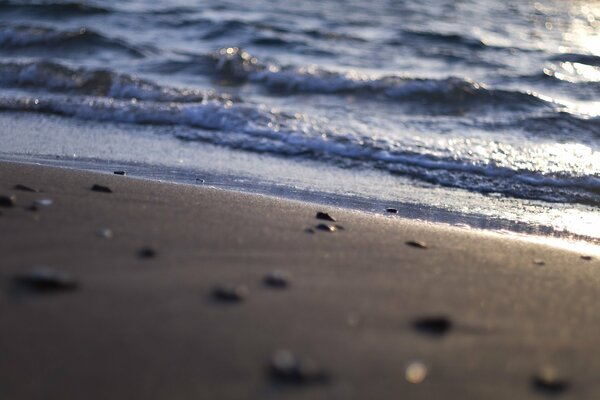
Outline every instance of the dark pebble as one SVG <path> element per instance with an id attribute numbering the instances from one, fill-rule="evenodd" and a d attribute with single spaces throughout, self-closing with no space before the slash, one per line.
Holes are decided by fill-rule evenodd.
<path id="1" fill-rule="evenodd" d="M 91 188 L 92 191 L 100 192 L 105 193 L 112 193 L 112 191 L 109 187 L 96 184 L 94 184 Z"/>
<path id="2" fill-rule="evenodd" d="M 73 290 L 78 287 L 77 281 L 69 274 L 62 272 L 56 271 L 47 267 L 36 267 L 28 272 L 18 275 L 14 279 L 16 284 L 21 287 L 41 292 L 53 292 Z"/>
<path id="3" fill-rule="evenodd" d="M 138 252 L 138 257 L 144 259 L 148 259 L 153 258 L 157 256 L 157 251 L 149 247 L 146 247 L 141 249 Z"/>
<path id="4" fill-rule="evenodd" d="M 37 189 L 32 188 L 25 185 L 19 184 L 18 184 L 14 186 L 14 189 L 17 190 L 29 192 L 39 192 L 39 190 Z"/>
<path id="5" fill-rule="evenodd" d="M 315 361 L 308 359 L 299 359 L 292 352 L 285 350 L 280 350 L 272 357 L 270 368 L 270 373 L 273 380 L 279 383 L 287 384 L 302 385 L 320 383 L 326 383 L 329 379 L 329 374 L 320 367 Z"/>
<path id="6" fill-rule="evenodd" d="M 248 294 L 248 290 L 245 286 L 241 285 L 220 285 L 215 288 L 212 293 L 213 298 L 218 301 L 222 302 L 231 303 L 235 303 L 242 302 L 246 298 Z"/>
<path id="7" fill-rule="evenodd" d="M 545 367 L 540 370 L 533 378 L 532 383 L 535 389 L 541 392 L 549 394 L 556 395 L 560 394 L 566 391 L 569 385 L 567 381 L 559 377 L 557 373 L 554 369 L 549 367 Z"/>
<path id="8" fill-rule="evenodd" d="M 316 218 L 322 220 L 328 220 L 326 221 L 336 222 L 336 219 L 331 216 L 330 214 L 323 212 L 317 212 L 316 214 Z"/>
<path id="9" fill-rule="evenodd" d="M 316 226 L 316 229 L 328 232 L 334 232 L 338 229 L 334 226 L 329 225 L 325 224 L 320 224 Z"/>
<path id="10" fill-rule="evenodd" d="M 396 214 L 398 213 L 398 210 L 395 208 L 386 208 L 386 212 Z"/>
<path id="11" fill-rule="evenodd" d="M 196 178 L 196 182 L 201 183 L 205 183 L 205 180 L 204 179 Z"/>
<path id="12" fill-rule="evenodd" d="M 406 245 L 413 247 L 422 249 L 426 249 L 427 247 L 426 243 L 425 243 L 421 241 L 411 241 L 413 240 L 405 242 Z"/>
<path id="13" fill-rule="evenodd" d="M 278 271 L 274 271 L 269 273 L 264 277 L 263 281 L 265 285 L 274 288 L 285 288 L 289 286 L 289 280 L 287 276 L 282 272 Z"/>
<path id="14" fill-rule="evenodd" d="M 592 260 L 592 257 L 588 255 L 581 255 L 580 258 L 584 260 L 588 261 Z"/>
<path id="15" fill-rule="evenodd" d="M 121 170 L 114 171 L 114 174 L 117 175 L 125 176 L 126 174 L 126 172 L 122 170 Z"/>
<path id="16" fill-rule="evenodd" d="M 435 316 L 433 317 L 427 317 L 416 319 L 413 323 L 413 327 L 420 333 L 434 337 L 440 337 L 448 333 L 452 328 L 452 322 L 448 318 L 441 316 Z"/>
<path id="17" fill-rule="evenodd" d="M 16 196 L 12 195 L 8 196 L 3 196 L 5 195 L 1 196 L 0 197 L 0 206 L 8 208 L 9 207 L 14 207 L 16 203 Z"/>
<path id="18" fill-rule="evenodd" d="M 305 232 L 309 234 L 314 234 L 315 232 L 315 230 L 311 228 L 307 228 L 306 230 L 305 228 Z"/>

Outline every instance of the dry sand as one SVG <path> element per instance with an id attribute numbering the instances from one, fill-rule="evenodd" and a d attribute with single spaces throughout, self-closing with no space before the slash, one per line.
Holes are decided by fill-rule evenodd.
<path id="1" fill-rule="evenodd" d="M 596 398 L 600 392 L 600 263 L 597 256 L 585 261 L 578 253 L 509 237 L 279 199 L 205 188 L 139 180 L 128 177 L 0 162 L 0 195 L 16 195 L 14 207 L 0 207 L 0 399 L 369 399 L 475 399 Z M 316 211 L 329 212 L 343 228 L 331 233 L 317 229 Z M 287 288 L 265 284 L 264 276 L 278 270 L 289 280 Z M 30 269 L 43 265 L 72 276 L 31 276 Z M 36 199 L 52 199 L 52 205 L 28 209 Z M 112 194 L 89 190 L 95 184 L 110 187 Z M 39 189 L 39 193 L 14 189 L 17 183 Z M 427 249 L 407 245 L 406 241 L 423 241 Z M 301 360 L 299 366 L 285 353 L 285 349 Z M 240 290 L 214 292 L 219 285 Z M 270 364 L 278 353 L 277 371 Z M 281 283 L 276 275 L 270 284 Z"/>

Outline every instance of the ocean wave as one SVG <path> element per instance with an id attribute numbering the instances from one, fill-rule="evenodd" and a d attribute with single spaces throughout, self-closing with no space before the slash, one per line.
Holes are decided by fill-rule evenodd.
<path id="1" fill-rule="evenodd" d="M 451 46 L 461 46 L 476 50 L 481 50 L 495 47 L 487 45 L 479 39 L 455 33 L 446 33 L 430 31 L 402 30 L 401 32 L 402 40 L 394 40 L 389 43 L 392 44 L 405 44 L 408 42 L 414 43 L 416 41 L 423 41 L 432 44 L 441 44 Z"/>
<path id="2" fill-rule="evenodd" d="M 47 17 L 62 16 L 83 16 L 90 15 L 107 14 L 112 12 L 110 9 L 86 2 L 30 2 L 0 1 L 0 11 L 9 12 L 23 12 L 29 15 L 33 14 Z"/>
<path id="3" fill-rule="evenodd" d="M 217 96 L 214 92 L 161 86 L 150 81 L 125 74 L 119 74 L 109 70 L 78 68 L 73 68 L 50 61 L 39 61 L 35 62 L 15 63 L 0 63 L 0 85 L 4 87 L 13 87 L 39 91 L 64 92 L 82 95 L 90 95 L 106 97 L 117 99 L 131 99 L 148 100 L 160 102 L 199 102 L 209 99 L 219 98 L 227 100 L 227 96 Z"/>
<path id="4" fill-rule="evenodd" d="M 564 62 L 568 62 L 579 63 L 588 65 L 593 66 L 600 67 L 600 56 L 592 55 L 588 54 L 570 53 L 564 53 L 556 55 L 551 58 L 553 61 Z"/>
<path id="5" fill-rule="evenodd" d="M 101 34 L 84 27 L 72 30 L 61 30 L 50 27 L 43 26 L 21 25 L 0 25 L 0 49 L 7 49 L 11 50 L 27 48 L 34 48 L 46 51 L 65 51 L 72 47 L 76 49 L 89 51 L 92 48 L 108 49 L 121 51 L 125 52 L 134 57 L 145 57 L 146 50 L 134 46 L 121 39 L 109 38 Z"/>
<path id="6" fill-rule="evenodd" d="M 470 152 L 468 140 L 463 147 L 465 158 L 459 153 L 436 153 L 417 146 L 406 146 L 396 143 L 351 135 L 338 134 L 330 127 L 317 123 L 302 115 L 292 115 L 251 104 L 237 103 L 230 101 L 206 100 L 201 103 L 165 103 L 79 96 L 23 97 L 5 97 L 0 97 L 0 110 L 40 112 L 93 120 L 170 126 L 169 132 L 184 140 L 203 141 L 233 148 L 268 153 L 281 156 L 296 156 L 322 162 L 327 161 L 348 167 L 354 165 L 369 166 L 434 184 L 487 193 L 498 193 L 514 197 L 559 202 L 576 202 L 600 207 L 600 177 L 596 175 L 581 175 L 564 172 L 545 172 L 534 169 L 517 169 L 495 162 L 491 159 L 476 161 L 468 156 Z M 513 159 L 512 150 L 500 149 L 499 155 Z M 523 165 L 528 165 L 524 158 Z"/>
<path id="7" fill-rule="evenodd" d="M 532 92 L 524 92 L 489 88 L 482 84 L 466 79 L 455 77 L 443 79 L 432 79 L 408 77 L 395 75 L 374 78 L 367 75 L 353 71 L 345 73 L 330 71 L 315 66 L 301 67 L 282 67 L 272 64 L 266 64 L 240 48 L 223 48 L 213 55 L 218 73 L 231 80 L 242 82 L 246 81 L 262 85 L 271 90 L 288 93 L 341 94 L 354 94 L 358 96 L 379 95 L 391 100 L 424 102 L 428 104 L 436 103 L 453 107 L 469 106 L 473 107 L 490 106 L 501 107 L 507 110 L 516 110 L 538 106 L 548 106 L 552 104 Z"/>

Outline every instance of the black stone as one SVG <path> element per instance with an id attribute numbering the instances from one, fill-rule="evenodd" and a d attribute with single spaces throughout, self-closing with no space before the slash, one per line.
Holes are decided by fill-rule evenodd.
<path id="1" fill-rule="evenodd" d="M 588 255 L 581 255 L 580 258 L 584 260 L 588 261 L 592 260 L 592 257 Z"/>
<path id="2" fill-rule="evenodd" d="M 541 371 L 533 377 L 532 382 L 533 387 L 538 391 L 546 393 L 550 395 L 558 395 L 566 391 L 569 387 L 569 383 L 565 380 L 561 378 L 551 369 L 546 369 Z"/>
<path id="3" fill-rule="evenodd" d="M 338 229 L 334 226 L 329 225 L 325 224 L 318 224 L 315 228 L 319 230 L 325 231 L 328 232 L 333 232 L 337 230 Z"/>
<path id="4" fill-rule="evenodd" d="M 264 277 L 263 281 L 265 285 L 274 288 L 285 288 L 289 286 L 289 280 L 285 274 L 281 272 L 277 271 L 273 271 Z"/>
<path id="5" fill-rule="evenodd" d="M 3 195 L 1 196 L 0 197 L 0 206 L 5 208 L 14 207 L 16 204 L 16 196 L 12 195 L 8 196 Z"/>
<path id="6" fill-rule="evenodd" d="M 333 222 L 336 222 L 336 219 L 334 218 L 329 214 L 324 212 L 317 212 L 316 214 L 316 218 L 318 219 L 325 220 Z"/>
<path id="7" fill-rule="evenodd" d="M 78 287 L 78 282 L 69 274 L 51 269 L 46 267 L 37 267 L 25 273 L 17 275 L 14 279 L 15 284 L 19 287 L 39 292 L 54 292 L 74 290 Z"/>
<path id="8" fill-rule="evenodd" d="M 122 170 L 121 170 L 114 171 L 114 174 L 117 175 L 125 176 L 126 174 L 126 172 Z"/>
<path id="9" fill-rule="evenodd" d="M 96 184 L 94 184 L 91 188 L 92 191 L 100 192 L 105 193 L 112 193 L 112 191 L 109 187 Z"/>
<path id="10" fill-rule="evenodd" d="M 398 211 L 396 208 L 386 208 L 386 212 L 395 214 L 399 212 Z"/>
<path id="11" fill-rule="evenodd" d="M 138 254 L 139 258 L 146 259 L 153 258 L 157 256 L 157 251 L 149 247 L 144 247 L 138 251 Z"/>
<path id="12" fill-rule="evenodd" d="M 303 385 L 325 383 L 330 379 L 329 374 L 313 360 L 309 359 L 300 359 L 288 350 L 281 350 L 276 353 L 271 360 L 270 371 L 271 378 L 276 382 L 282 384 Z"/>
<path id="13" fill-rule="evenodd" d="M 231 303 L 236 303 L 241 302 L 247 297 L 248 291 L 246 287 L 242 285 L 219 285 L 213 289 L 212 296 L 214 299 L 220 302 Z"/>
<path id="14" fill-rule="evenodd" d="M 408 241 L 404 243 L 409 246 L 422 249 L 426 249 L 427 247 L 426 243 L 425 243 L 421 241 Z"/>
<path id="15" fill-rule="evenodd" d="M 443 316 L 434 316 L 432 317 L 425 317 L 416 319 L 413 323 L 413 328 L 420 333 L 434 337 L 441 337 L 448 333 L 452 328 L 452 322 L 447 318 Z"/>
<path id="16" fill-rule="evenodd" d="M 25 185 L 19 184 L 18 184 L 14 186 L 14 189 L 17 190 L 29 192 L 39 192 L 39 190 L 37 189 L 32 188 Z"/>

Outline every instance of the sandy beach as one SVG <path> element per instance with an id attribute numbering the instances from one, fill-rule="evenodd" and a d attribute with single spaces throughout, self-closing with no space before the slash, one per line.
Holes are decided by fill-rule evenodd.
<path id="1" fill-rule="evenodd" d="M 598 296 L 600 292 L 599 258 L 508 236 L 405 220 L 393 214 L 386 216 L 216 189 L 139 180 L 132 177 L 0 162 L 0 218 L 2 262 L 0 266 L 0 399 L 247 399 L 295 398 L 308 399 L 532 399 L 555 395 L 567 399 L 590 399 L 600 391 L 600 364 Z M 318 211 L 328 213 L 336 222 L 315 218 Z"/>

